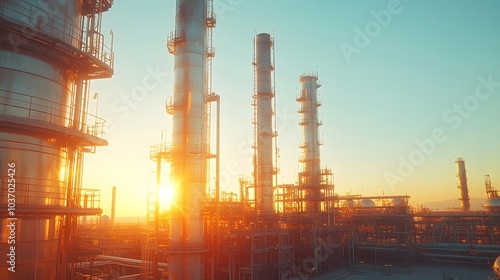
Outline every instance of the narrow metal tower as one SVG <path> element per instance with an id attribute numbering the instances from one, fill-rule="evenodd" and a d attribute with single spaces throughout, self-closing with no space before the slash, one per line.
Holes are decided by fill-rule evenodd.
<path id="1" fill-rule="evenodd" d="M 470 203 L 468 187 L 467 182 L 466 170 L 465 165 L 465 161 L 460 157 L 456 159 L 456 160 L 458 171 L 457 172 L 458 183 L 457 187 L 460 191 L 460 193 L 461 207 L 462 211 L 470 211 Z"/>
<path id="2" fill-rule="evenodd" d="M 320 154 L 319 127 L 322 123 L 318 119 L 318 108 L 321 104 L 317 98 L 317 89 L 321 86 L 319 82 L 317 74 L 303 74 L 299 79 L 301 86 L 300 94 L 297 100 L 300 105 L 299 112 L 301 116 L 299 125 L 302 127 L 302 142 L 300 146 L 302 153 L 299 161 L 302 165 L 298 178 L 300 186 L 304 188 L 306 192 L 305 197 L 305 211 L 310 212 L 315 212 L 320 211 L 321 174 L 320 165 Z"/>
<path id="3" fill-rule="evenodd" d="M 264 33 L 259 33 L 254 40 L 254 46 L 255 52 L 253 64 L 254 66 L 254 93 L 253 97 L 254 115 L 254 134 L 255 142 L 254 147 L 255 151 L 254 170 L 255 196 L 257 215 L 268 214 L 273 212 L 273 177 L 276 173 L 273 163 L 273 139 L 276 135 L 273 125 L 274 111 L 274 100 L 275 96 L 274 91 L 272 73 L 275 70 L 272 62 L 274 44 L 273 39 L 270 34 Z"/>

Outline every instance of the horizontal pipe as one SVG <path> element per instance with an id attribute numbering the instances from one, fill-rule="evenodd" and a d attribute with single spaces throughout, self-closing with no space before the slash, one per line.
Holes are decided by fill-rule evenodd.
<path id="1" fill-rule="evenodd" d="M 142 263 L 142 260 L 128 258 L 118 257 L 106 255 L 97 255 L 96 258 L 102 260 L 109 261 L 113 263 L 122 265 L 127 266 L 137 267 L 141 267 Z M 158 263 L 158 267 L 161 268 L 168 268 L 168 263 Z"/>
<path id="2" fill-rule="evenodd" d="M 447 258 L 456 259 L 467 259 L 471 260 L 470 262 L 470 263 L 474 263 L 472 260 L 479 260 L 477 259 L 484 260 L 490 260 L 492 259 L 488 257 L 470 256 L 455 255 L 445 254 L 435 254 L 426 253 L 422 254 L 418 254 L 422 256 L 433 257 Z"/>

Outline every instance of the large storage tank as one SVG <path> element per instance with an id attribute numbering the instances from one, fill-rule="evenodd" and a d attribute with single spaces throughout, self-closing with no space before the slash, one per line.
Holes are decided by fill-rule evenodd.
<path id="1" fill-rule="evenodd" d="M 94 16 L 110 8 L 112 1 L 50 1 L 28 0 L 1 0 L 0 5 L 0 167 L 1 188 L 0 199 L 2 221 L 0 226 L 4 229 L 13 221 L 6 219 L 9 192 L 15 195 L 15 211 L 11 218 L 17 218 L 15 232 L 16 270 L 15 274 L 8 271 L 9 264 L 2 258 L 0 265 L 0 279 L 64 279 L 67 272 L 64 267 L 68 261 L 67 240 L 64 245 L 61 237 L 68 239 L 69 225 L 80 213 L 72 210 L 82 206 L 76 190 L 80 188 L 83 153 L 90 147 L 108 144 L 102 138 L 103 122 L 94 116 L 90 117 L 86 112 L 88 81 L 93 78 L 111 77 L 113 54 L 104 47 L 103 37 L 98 30 L 100 17 Z M 15 163 L 15 193 L 8 191 L 8 163 Z M 2 230 L 0 238 L 0 252 L 7 252 L 13 244 L 8 243 L 9 232 Z M 68 230 L 62 231 L 64 224 Z"/>

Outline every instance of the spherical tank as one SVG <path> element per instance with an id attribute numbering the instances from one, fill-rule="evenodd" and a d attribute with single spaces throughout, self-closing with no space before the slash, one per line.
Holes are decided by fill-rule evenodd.
<path id="1" fill-rule="evenodd" d="M 499 212 L 500 212 L 500 197 L 490 197 L 492 198 L 488 198 L 484 204 L 484 206 L 488 211 Z"/>
<path id="2" fill-rule="evenodd" d="M 369 199 L 363 199 L 361 202 L 361 207 L 373 207 L 375 206 L 375 202 L 373 200 Z"/>
<path id="3" fill-rule="evenodd" d="M 404 200 L 401 198 L 396 198 L 392 199 L 392 206 L 405 206 L 406 204 L 405 200 Z"/>
<path id="4" fill-rule="evenodd" d="M 355 200 L 349 199 L 345 201 L 345 207 L 354 207 L 356 205 L 354 201 Z"/>

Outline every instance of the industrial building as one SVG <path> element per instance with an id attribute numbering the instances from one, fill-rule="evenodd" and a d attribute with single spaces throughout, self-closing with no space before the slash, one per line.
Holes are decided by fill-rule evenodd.
<path id="1" fill-rule="evenodd" d="M 442 212 L 411 208 L 408 195 L 376 196 L 336 194 L 332 170 L 321 166 L 319 129 L 322 123 L 318 116 L 321 104 L 317 94 L 321 86 L 318 73 L 307 72 L 297 78 L 300 92 L 296 98 L 302 134 L 297 182 L 278 184 L 276 178 L 279 171 L 277 159 L 276 99 L 281 97 L 275 91 L 274 38 L 268 33 L 255 34 L 254 43 L 254 88 L 251 95 L 253 110 L 253 173 L 239 180 L 239 194 L 222 192 L 220 188 L 220 96 L 212 90 L 212 62 L 216 58 L 211 35 L 217 23 L 212 0 L 176 0 L 175 28 L 167 38 L 167 49 L 174 57 L 174 92 L 166 101 L 165 112 L 172 116 L 172 130 L 150 149 L 150 158 L 156 165 L 156 185 L 148 197 L 145 223 L 122 225 L 114 223 L 114 210 L 111 219 L 101 215 L 100 190 L 82 189 L 83 154 L 95 152 L 95 147 L 108 145 L 102 134 L 104 120 L 88 113 L 91 80 L 112 77 L 114 60 L 112 46 L 108 48 L 100 28 L 104 13 L 112 7 L 112 0 L 68 1 L 64 4 L 45 6 L 43 1 L 25 0 L 2 0 L 0 4 L 0 144 L 2 164 L 11 162 L 24 167 L 15 170 L 15 214 L 8 216 L 11 183 L 2 166 L 0 193 L 2 229 L 16 222 L 16 274 L 9 273 L 9 259 L 0 263 L 0 279 L 168 279 L 267 280 L 310 279 L 335 270 L 363 263 L 386 269 L 390 267 L 407 267 L 420 262 L 492 267 L 498 277 L 500 244 L 500 197 L 492 184 L 489 174 L 485 176 L 486 199 L 483 211 L 471 211 L 464 158 L 456 158 L 461 208 Z M 176 199 L 169 210 L 160 211 L 159 188 L 166 175 L 177 188 Z M 210 161 L 215 163 L 215 196 L 207 194 Z M 4 258 L 10 248 L 9 235 L 1 230 L 0 249 Z M 160 174 L 162 163 L 170 166 L 171 174 Z M 213 116 L 216 120 L 216 128 L 211 127 Z M 214 132 L 216 143 L 210 143 Z"/>

